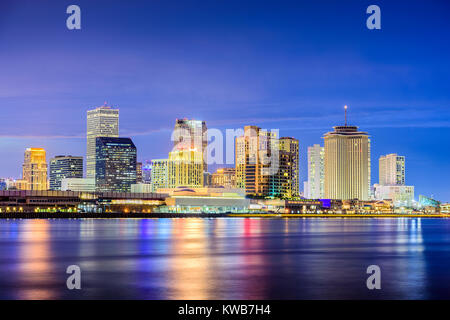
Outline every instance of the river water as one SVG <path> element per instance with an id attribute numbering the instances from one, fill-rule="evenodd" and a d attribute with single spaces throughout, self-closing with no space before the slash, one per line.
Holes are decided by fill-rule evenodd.
<path id="1" fill-rule="evenodd" d="M 255 218 L 175 219 L 75 219 L 0 220 L 0 299 L 450 299 L 450 219 L 430 218 L 347 218 L 295 218 L 277 219 Z M 369 290 L 366 285 L 367 269 L 371 265 L 378 265 L 381 271 L 381 290 Z M 81 271 L 81 290 L 68 290 L 66 268 L 71 265 L 78 265 Z"/>

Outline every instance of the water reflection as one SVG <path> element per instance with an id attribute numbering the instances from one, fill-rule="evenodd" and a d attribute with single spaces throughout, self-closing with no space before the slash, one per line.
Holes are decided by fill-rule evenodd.
<path id="1" fill-rule="evenodd" d="M 279 219 L 220 218 L 216 219 L 196 219 L 32 220 L 0 220 L 0 298 L 41 299 L 118 298 L 135 299 L 341 299 L 345 298 L 398 299 L 450 298 L 448 268 L 450 264 L 450 224 L 448 219 Z M 65 289 L 66 267 L 72 264 L 80 265 L 82 272 L 82 290 L 77 292 Z M 367 265 L 378 264 L 382 271 L 382 291 L 368 291 L 365 285 Z"/>

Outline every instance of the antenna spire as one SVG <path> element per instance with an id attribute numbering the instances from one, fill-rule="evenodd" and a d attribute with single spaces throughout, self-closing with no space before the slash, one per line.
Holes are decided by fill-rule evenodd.
<path id="1" fill-rule="evenodd" d="M 345 126 L 347 126 L 347 112 L 348 106 L 346 105 L 344 106 L 345 112 Z"/>

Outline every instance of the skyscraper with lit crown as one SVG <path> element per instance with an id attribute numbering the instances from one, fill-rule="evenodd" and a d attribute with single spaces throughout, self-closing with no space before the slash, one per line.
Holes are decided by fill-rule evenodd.
<path id="1" fill-rule="evenodd" d="M 324 192 L 325 198 L 346 200 L 347 199 L 369 200 L 370 188 L 370 142 L 369 135 L 365 132 L 358 131 L 358 126 L 347 126 L 347 106 L 345 106 L 345 126 L 335 126 L 333 132 L 329 132 L 324 135 L 324 171 L 325 175 Z"/>
<path id="2" fill-rule="evenodd" d="M 119 109 L 112 109 L 111 107 L 107 106 L 105 101 L 105 105 L 99 107 L 92 110 L 87 111 L 87 141 L 86 164 L 86 178 L 95 178 L 96 162 L 95 164 L 96 146 L 96 137 L 119 137 Z"/>

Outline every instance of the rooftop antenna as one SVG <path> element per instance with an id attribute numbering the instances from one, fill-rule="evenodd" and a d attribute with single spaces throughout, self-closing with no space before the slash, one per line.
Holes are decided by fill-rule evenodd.
<path id="1" fill-rule="evenodd" d="M 348 106 L 346 105 L 344 106 L 345 112 L 345 126 L 347 126 L 347 112 Z"/>

